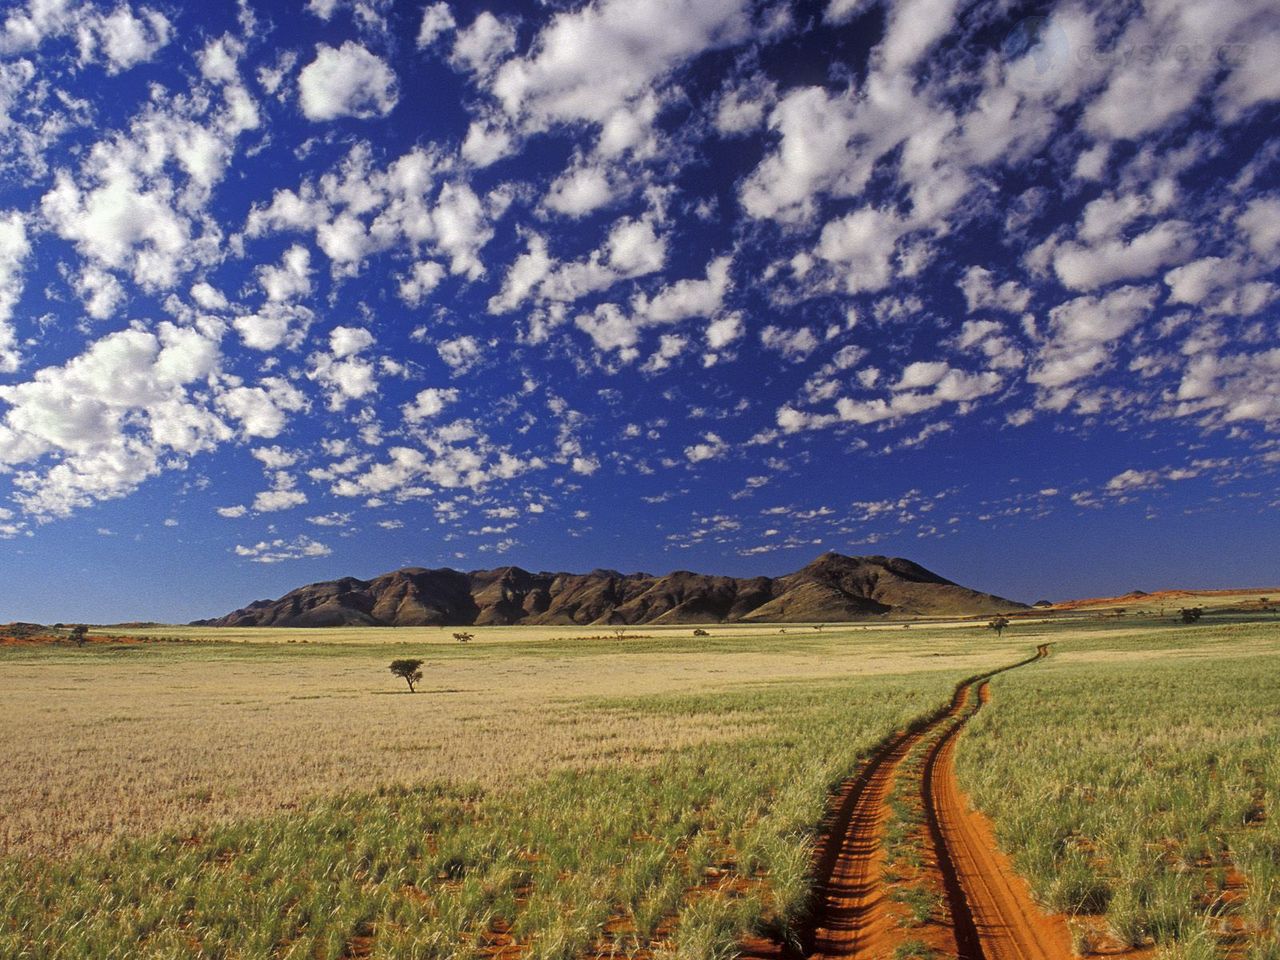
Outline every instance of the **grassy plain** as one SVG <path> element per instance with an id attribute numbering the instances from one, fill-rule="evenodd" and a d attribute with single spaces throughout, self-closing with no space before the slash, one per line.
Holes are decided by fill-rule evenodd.
<path id="1" fill-rule="evenodd" d="M 993 818 L 998 838 L 1047 907 L 1076 917 L 1077 942 L 1081 949 L 1158 946 L 1171 957 L 1208 958 L 1224 956 L 1277 960 L 1280 950 L 1280 822 L 1274 803 L 1280 795 L 1280 622 L 1243 617 L 1236 623 L 1149 627 L 1135 633 L 1127 626 L 1085 635 L 1064 634 L 1051 661 L 995 678 L 993 706 L 978 715 L 961 741 L 957 758 L 959 777 L 979 807 Z"/>
<path id="2" fill-rule="evenodd" d="M 188 641 L 0 649 L 0 957 L 503 957 L 560 958 L 602 956 L 730 957 L 742 931 L 782 926 L 805 907 L 812 842 L 829 792 L 884 735 L 943 703 L 958 679 L 1020 658 L 1042 641 L 1056 644 L 1052 660 L 996 679 L 994 699 L 959 742 L 960 775 L 1043 900 L 1057 910 L 1095 912 L 1129 943 L 1155 940 L 1223 954 L 1223 932 L 1246 930 L 1253 957 L 1273 960 L 1280 848 L 1266 802 L 1280 790 L 1280 626 L 1273 622 L 1186 626 L 1110 614 L 1016 623 L 1001 639 L 976 624 L 805 628 L 716 628 L 694 640 L 691 629 L 630 628 L 622 639 L 588 628 L 480 629 L 466 646 L 439 630 L 281 631 L 216 632 L 194 628 L 139 631 Z M 415 695 L 386 670 L 393 657 L 424 658 L 427 676 Z"/>
<path id="3" fill-rule="evenodd" d="M 438 640 L 440 631 L 298 631 L 308 643 L 273 642 L 108 644 L 84 647 L 0 647 L 0 740 L 5 776 L 0 777 L 0 853 L 61 855 L 122 836 L 289 810 L 316 796 L 445 781 L 500 789 L 558 769 L 653 762 L 660 752 L 747 736 L 752 729 L 710 713 L 625 715 L 580 706 L 610 696 L 728 691 L 780 682 L 942 671 L 951 676 L 999 661 L 1007 644 L 973 643 L 971 631 L 927 637 L 901 631 L 773 630 L 767 635 L 714 628 L 712 637 L 693 640 L 690 628 L 618 639 L 558 640 L 497 629 L 474 629 L 477 639 L 466 645 Z M 386 670 L 391 658 L 423 657 L 426 676 L 416 695 Z"/>
<path id="4" fill-rule="evenodd" d="M 960 632 L 827 630 L 744 635 L 723 629 L 695 642 L 690 631 L 620 640 L 489 639 L 480 629 L 473 643 L 143 644 L 10 649 L 0 654 L 0 695 L 6 771 L 0 801 L 9 856 L 0 868 L 0 956 L 457 957 L 489 955 L 515 936 L 529 957 L 567 957 L 660 945 L 682 957 L 726 956 L 739 932 L 792 917 L 805 901 L 811 838 L 830 790 L 888 732 L 937 705 L 960 677 L 1014 657 L 1026 644 Z M 390 658 L 417 653 L 428 661 L 422 692 L 411 695 L 385 668 Z"/>

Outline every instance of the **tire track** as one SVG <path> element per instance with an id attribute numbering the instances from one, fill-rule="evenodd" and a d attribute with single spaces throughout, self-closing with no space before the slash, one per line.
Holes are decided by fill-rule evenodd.
<path id="1" fill-rule="evenodd" d="M 966 960 L 1057 960 L 1072 957 L 1070 938 L 1064 925 L 1044 915 L 1032 900 L 1028 886 L 996 844 L 988 823 L 970 812 L 954 772 L 954 749 L 962 727 L 990 700 L 989 677 L 971 682 L 968 690 L 976 685 L 977 703 L 934 742 L 927 756 L 921 784 L 929 827 L 952 914 L 958 957 Z M 1016 667 L 1048 656 L 1047 644 L 1039 646 L 1036 656 Z"/>
<path id="2" fill-rule="evenodd" d="M 922 744 L 926 752 L 919 785 L 931 844 L 948 903 L 948 931 L 942 931 L 958 960 L 1064 960 L 1072 956 L 1066 928 L 1043 917 L 1032 902 L 1025 884 L 998 850 L 985 822 L 969 812 L 954 776 L 954 744 L 961 729 L 989 698 L 988 680 L 995 675 L 1033 663 L 1048 656 L 1048 645 L 1040 645 L 1035 655 L 1013 664 L 972 677 L 958 685 L 950 703 L 914 726 L 890 738 L 871 756 L 858 776 L 845 782 L 824 825 L 815 858 L 816 903 L 808 921 L 796 932 L 800 950 L 779 941 L 745 943 L 742 957 L 883 960 L 909 939 L 891 905 L 883 843 L 889 812 L 887 801 L 907 757 Z"/>

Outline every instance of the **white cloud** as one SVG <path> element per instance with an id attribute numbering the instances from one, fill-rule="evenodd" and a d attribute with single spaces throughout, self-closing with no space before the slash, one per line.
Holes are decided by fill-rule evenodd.
<path id="1" fill-rule="evenodd" d="M 18 369 L 21 359 L 16 336 L 12 323 L 13 314 L 23 289 L 23 267 L 31 248 L 26 231 L 25 219 L 19 211 L 12 211 L 0 216 L 0 373 L 13 373 Z"/>
<path id="2" fill-rule="evenodd" d="M 426 5 L 416 40 L 417 49 L 423 49 L 431 45 L 442 35 L 456 26 L 456 22 L 448 4 L 442 1 Z"/>
<path id="3" fill-rule="evenodd" d="M 264 266 L 259 268 L 259 282 L 270 301 L 285 301 L 310 294 L 312 287 L 310 276 L 310 253 L 305 247 L 295 244 L 284 252 L 280 266 Z"/>
<path id="4" fill-rule="evenodd" d="M 330 332 L 330 351 L 336 358 L 346 358 L 364 351 L 376 342 L 374 337 L 366 328 L 343 326 L 339 325 Z"/>
<path id="5" fill-rule="evenodd" d="M 438 416 L 447 405 L 457 401 L 460 392 L 453 388 L 428 388 L 419 392 L 412 403 L 403 405 L 401 409 L 405 420 L 410 423 L 418 423 Z"/>
<path id="6" fill-rule="evenodd" d="M 1112 68 L 1102 92 L 1086 108 L 1082 125 L 1097 136 L 1118 140 L 1135 139 L 1173 124 L 1187 114 L 1208 83 L 1231 61 L 1233 49 L 1237 62 L 1221 92 L 1220 110 L 1232 120 L 1255 103 L 1280 95 L 1273 73 L 1250 59 L 1273 48 L 1278 25 L 1273 10 L 1260 0 L 1222 0 L 1213 6 L 1212 17 L 1194 0 L 1171 0 L 1149 7 L 1130 19 L 1122 35 L 1112 44 L 1113 55 L 1106 58 Z"/>
<path id="7" fill-rule="evenodd" d="M 357 354 L 373 343 L 373 337 L 363 328 L 338 327 L 331 334 L 331 351 L 327 353 L 314 353 L 309 358 L 310 368 L 308 378 L 321 384 L 327 392 L 329 409 L 335 411 L 343 409 L 348 401 L 362 399 L 378 390 L 378 386 L 373 363 Z"/>
<path id="8" fill-rule="evenodd" d="M 265 377 L 258 386 L 247 386 L 237 383 L 222 391 L 217 398 L 218 407 L 241 424 L 241 429 L 245 436 L 269 439 L 276 437 L 283 431 L 288 421 L 287 414 L 307 410 L 309 405 L 302 392 L 281 377 Z"/>
<path id="9" fill-rule="evenodd" d="M 1254 198 L 1248 203 L 1245 209 L 1236 219 L 1236 225 L 1246 237 L 1251 248 L 1255 254 L 1271 267 L 1280 264 L 1280 195 L 1273 194 Z"/>
<path id="10" fill-rule="evenodd" d="M 821 344 L 810 327 L 802 327 L 789 330 L 770 325 L 762 329 L 760 335 L 761 342 L 765 348 L 779 353 L 785 358 L 793 362 L 802 362 Z"/>
<path id="11" fill-rule="evenodd" d="M 995 309 L 1016 314 L 1025 311 L 1030 303 L 1031 291 L 1014 280 L 1009 280 L 999 284 L 994 283 L 992 272 L 980 266 L 971 266 L 966 271 L 958 285 L 964 294 L 969 312 L 985 309 Z"/>
<path id="12" fill-rule="evenodd" d="M 332 554 L 331 548 L 302 534 L 291 541 L 279 538 L 268 541 L 261 541 L 249 546 L 239 545 L 235 546 L 235 554 L 252 562 L 268 564 L 298 559 L 324 557 Z"/>
<path id="13" fill-rule="evenodd" d="M 730 272 L 732 256 L 722 256 L 711 260 L 706 268 L 705 279 L 683 279 L 665 286 L 652 296 L 638 295 L 632 302 L 632 310 L 649 324 L 667 324 L 693 317 L 712 317 L 721 309 L 726 294 L 732 287 Z"/>
<path id="14" fill-rule="evenodd" d="M 728 446 L 722 438 L 714 433 L 709 432 L 704 434 L 701 442 L 685 448 L 685 456 L 690 463 L 697 463 L 722 458 L 728 451 Z"/>
<path id="15" fill-rule="evenodd" d="M 507 114 L 531 129 L 543 129 L 555 122 L 589 121 L 604 125 L 654 88 L 662 76 L 704 50 L 736 43 L 747 35 L 749 23 L 746 0 L 603 0 L 574 11 L 558 12 L 536 38 L 532 54 L 507 61 L 496 73 L 490 87 Z"/>
<path id="16" fill-rule="evenodd" d="M 457 32 L 450 60 L 455 67 L 479 74 L 489 74 L 501 60 L 515 50 L 516 32 L 512 23 L 494 16 L 486 10 L 477 16 L 470 26 Z"/>
<path id="17" fill-rule="evenodd" d="M 347 116 L 365 119 L 388 115 L 394 107 L 399 97 L 395 74 L 382 59 L 354 41 L 347 41 L 338 49 L 323 43 L 316 45 L 316 58 L 299 73 L 300 103 L 305 116 L 312 121 L 325 121 Z"/>
<path id="18" fill-rule="evenodd" d="M 621 281 L 653 273 L 665 266 L 667 249 L 666 239 L 658 235 L 652 217 L 623 217 L 613 224 L 603 245 L 584 259 L 566 263 L 558 263 L 548 254 L 546 242 L 540 235 L 532 234 L 528 240 L 529 250 L 514 262 L 505 279 L 502 291 L 489 301 L 490 312 L 507 312 L 516 308 L 532 296 L 541 301 L 547 300 L 570 303 L 590 294 L 605 290 Z"/>
<path id="19" fill-rule="evenodd" d="M 201 81 L 188 95 L 153 99 L 129 123 L 127 129 L 111 132 L 81 155 L 79 176 L 64 168 L 56 171 L 52 185 L 41 198 L 41 211 L 54 232 L 75 244 L 77 251 L 95 270 L 125 272 L 147 292 L 173 288 L 181 275 L 202 264 L 211 264 L 223 256 L 221 231 L 216 222 L 201 215 L 233 157 L 238 137 L 259 125 L 258 108 L 235 77 L 234 56 L 224 48 L 224 65 L 217 81 Z M 91 297 L 105 288 L 101 280 L 85 285 Z M 105 303 L 94 309 L 106 313 Z"/>
<path id="20" fill-rule="evenodd" d="M 873 55 L 879 58 L 877 66 L 889 74 L 908 71 L 933 44 L 952 28 L 958 0 L 895 0 L 891 7 L 886 35 Z"/>
<path id="21" fill-rule="evenodd" d="M 892 278 L 892 259 L 899 239 L 909 228 L 909 224 L 892 212 L 866 207 L 824 225 L 815 253 L 820 258 L 841 268 L 836 280 L 847 293 L 878 291 L 888 286 Z"/>
<path id="22" fill-rule="evenodd" d="M 743 134 L 757 130 L 764 122 L 768 111 L 776 101 L 777 93 L 775 84 L 762 75 L 755 75 L 739 85 L 726 90 L 720 99 L 716 109 L 713 122 L 718 131 L 729 136 Z"/>
<path id="23" fill-rule="evenodd" d="M 606 171 L 599 165 L 577 165 L 566 171 L 550 186 L 544 203 L 551 210 L 578 219 L 608 204 L 613 198 L 613 192 Z"/>
<path id="24" fill-rule="evenodd" d="M 402 244 L 412 248 L 416 256 L 424 250 L 448 261 L 450 271 L 475 281 L 485 273 L 478 253 L 493 236 L 491 221 L 503 211 L 510 191 L 496 190 L 482 199 L 466 183 L 453 180 L 438 181 L 451 164 L 435 151 L 416 146 L 381 170 L 373 166 L 371 147 L 366 143 L 358 143 L 336 169 L 316 180 L 305 179 L 298 190 L 277 190 L 269 204 L 254 206 L 245 222 L 245 236 L 253 238 L 276 232 L 315 231 L 317 245 L 331 259 L 333 272 L 341 276 L 357 276 L 367 258 Z"/>
<path id="25" fill-rule="evenodd" d="M 247 514 L 248 508 L 243 505 L 236 505 L 232 506 L 215 508 L 217 513 L 224 518 L 231 519 L 241 518 Z"/>
<path id="26" fill-rule="evenodd" d="M 276 512 L 296 507 L 307 503 L 307 496 L 300 491 L 285 489 L 275 489 L 258 492 L 253 502 L 252 509 L 257 512 Z"/>
<path id="27" fill-rule="evenodd" d="M 314 313 L 308 308 L 298 305 L 268 301 L 256 313 L 233 317 L 232 324 L 247 347 L 261 351 L 271 351 L 283 345 L 292 350 L 302 343 L 311 324 L 315 318 Z"/>
<path id="28" fill-rule="evenodd" d="M 481 360 L 483 353 L 481 345 L 477 339 L 469 335 L 465 335 L 440 342 L 437 346 L 437 351 L 442 360 L 451 368 L 455 376 L 463 374 Z"/>
<path id="29" fill-rule="evenodd" d="M 1183 261 L 1194 253 L 1195 243 L 1188 224 L 1182 221 L 1168 221 L 1157 225 L 1127 241 L 1118 238 L 1087 246 L 1076 243 L 1065 243 L 1056 250 L 1053 259 L 1054 269 L 1060 281 L 1070 289 L 1088 291 L 1122 280 L 1145 279 L 1165 267 Z"/>
<path id="30" fill-rule="evenodd" d="M 53 458 L 51 466 L 21 469 L 14 476 L 15 498 L 27 511 L 40 516 L 64 516 L 93 502 L 127 495 L 147 478 L 180 462 L 163 462 L 166 453 L 179 458 L 214 448 L 232 435 L 226 424 L 200 402 L 194 391 L 215 376 L 220 358 L 219 344 L 196 332 L 166 323 L 159 324 L 155 332 L 132 328 L 105 336 L 62 366 L 42 368 L 28 382 L 0 387 L 0 400 L 10 405 L 0 424 L 0 463 L 13 467 Z"/>
<path id="31" fill-rule="evenodd" d="M 295 465 L 298 461 L 298 455 L 277 445 L 273 445 L 269 447 L 259 447 L 250 451 L 253 457 L 263 463 L 264 467 L 273 470 L 281 470 Z"/>
<path id="32" fill-rule="evenodd" d="M 721 350 L 740 338 L 745 333 L 741 313 L 731 312 L 720 317 L 708 324 L 705 335 L 708 347 L 712 350 Z"/>
<path id="33" fill-rule="evenodd" d="M 1109 344 L 1128 333 L 1149 315 L 1158 294 L 1156 286 L 1127 286 L 1116 289 L 1102 297 L 1082 296 L 1055 307 L 1050 312 L 1051 337 L 1041 348 L 1038 362 L 1026 378 L 1032 383 L 1050 389 L 1062 387 L 1090 375 L 1105 365 L 1110 359 Z"/>
<path id="34" fill-rule="evenodd" d="M 224 294 L 207 282 L 201 281 L 191 286 L 190 295 L 197 305 L 206 310 L 224 310 L 228 305 L 228 301 Z"/>
<path id="35" fill-rule="evenodd" d="M 108 74 L 118 73 L 149 60 L 169 42 L 172 30 L 168 19 L 161 13 L 149 8 L 143 8 L 139 17 L 126 5 L 121 5 L 108 15 L 88 19 L 79 32 L 80 62 L 87 62 L 99 56 L 106 62 Z"/>
<path id="36" fill-rule="evenodd" d="M 435 261 L 422 261 L 414 265 L 408 275 L 401 280 L 399 288 L 399 296 L 407 304 L 416 308 L 432 293 L 445 276 L 445 268 Z"/>

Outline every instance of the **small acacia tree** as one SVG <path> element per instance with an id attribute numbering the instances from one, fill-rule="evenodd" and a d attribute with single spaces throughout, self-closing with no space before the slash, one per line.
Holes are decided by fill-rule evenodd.
<path id="1" fill-rule="evenodd" d="M 77 624 L 71 628 L 70 635 L 70 639 L 79 646 L 83 646 L 87 638 L 87 626 L 83 624 Z"/>
<path id="2" fill-rule="evenodd" d="M 1181 608 L 1180 612 L 1182 622 L 1186 624 L 1194 623 L 1200 620 L 1203 614 L 1203 608 L 1199 607 L 1191 607 L 1187 608 Z"/>
<path id="3" fill-rule="evenodd" d="M 1010 624 L 1009 619 L 1002 615 L 997 615 L 987 624 L 988 628 L 994 630 L 998 636 L 1002 636 L 1003 630 L 1007 628 Z"/>
<path id="4" fill-rule="evenodd" d="M 423 674 L 421 669 L 423 661 L 419 659 L 398 659 L 392 661 L 389 668 L 393 674 L 404 679 L 407 683 L 411 693 L 415 691 L 415 683 L 421 681 Z"/>

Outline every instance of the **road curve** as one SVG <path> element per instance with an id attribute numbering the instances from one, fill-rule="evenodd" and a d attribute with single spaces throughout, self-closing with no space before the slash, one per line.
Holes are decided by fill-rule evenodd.
<path id="1" fill-rule="evenodd" d="M 986 821 L 970 811 L 955 779 L 953 757 L 956 739 L 963 726 L 989 699 L 989 678 L 1047 657 L 1048 645 L 1040 645 L 1034 657 L 970 678 L 958 685 L 950 703 L 919 724 L 892 737 L 872 755 L 858 775 L 843 785 L 824 824 L 815 859 L 816 903 L 808 922 L 796 932 L 802 948 L 797 951 L 778 941 L 745 943 L 742 957 L 883 960 L 909 938 L 890 908 L 882 843 L 889 814 L 888 800 L 898 776 L 911 775 L 902 763 L 923 741 L 926 760 L 917 773 L 932 851 L 945 890 L 950 936 L 957 960 L 1067 960 L 1073 955 L 1065 925 L 1044 916 L 1032 902 L 1026 885 L 998 849 Z"/>

